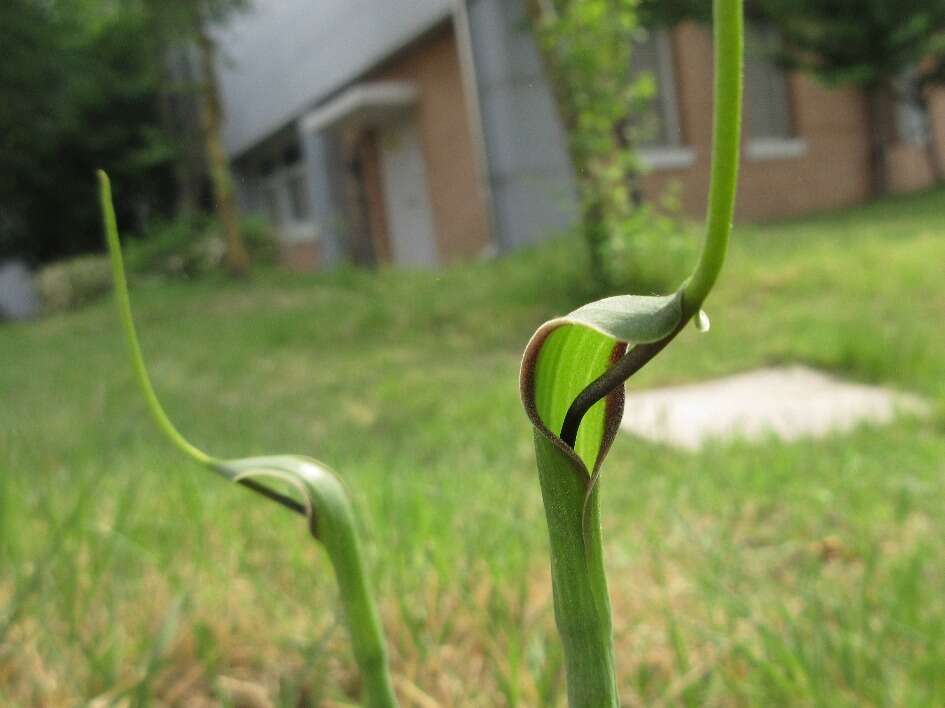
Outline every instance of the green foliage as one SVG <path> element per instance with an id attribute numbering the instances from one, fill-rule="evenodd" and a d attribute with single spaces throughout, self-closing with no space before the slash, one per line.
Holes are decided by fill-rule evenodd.
<path id="1" fill-rule="evenodd" d="M 159 128 L 156 116 L 157 75 L 146 38 L 149 30 L 142 15 L 115 4 L 60 0 L 40 3 L 33 0 L 12 0 L 0 4 L 0 45 L 5 49 L 0 68 L 0 167 L 0 256 L 17 255 L 39 262 L 100 249 L 92 175 L 95 168 L 107 164 L 122 183 L 123 217 L 131 222 L 165 202 L 170 191 L 169 162 L 172 154 Z"/>
<path id="2" fill-rule="evenodd" d="M 679 184 L 668 187 L 658 201 L 642 203 L 617 224 L 613 224 L 606 243 L 605 257 L 609 265 L 615 286 L 643 293 L 667 292 L 686 275 L 686 264 L 692 262 L 697 254 L 688 224 L 680 217 Z"/>
<path id="3" fill-rule="evenodd" d="M 643 112 L 653 90 L 652 77 L 635 75 L 631 61 L 633 42 L 646 35 L 639 27 L 635 0 L 528 0 L 529 11 L 546 69 L 565 128 L 569 154 L 577 183 L 582 215 L 581 229 L 588 245 L 594 278 L 608 288 L 614 277 L 607 256 L 608 242 L 613 234 L 626 233 L 637 208 L 640 166 L 634 150 L 635 143 L 645 135 L 645 121 L 629 121 L 629 117 Z"/>
<path id="4" fill-rule="evenodd" d="M 931 116 L 930 87 L 945 84 L 945 0 L 752 0 L 747 7 L 750 19 L 777 29 L 777 41 L 756 41 L 753 51 L 766 55 L 786 68 L 810 73 L 828 86 L 852 86 L 867 92 L 867 118 L 871 135 L 870 158 L 871 190 L 876 197 L 889 190 L 888 144 L 895 132 L 891 122 L 891 102 L 909 102 Z M 695 0 L 641 0 L 640 12 L 645 26 L 670 26 L 684 19 L 708 22 L 707 3 Z M 930 129 L 925 153 L 935 181 L 945 180 L 945 167 L 935 131 Z"/>
<path id="5" fill-rule="evenodd" d="M 86 255 L 64 260 L 45 266 L 38 271 L 36 281 L 44 312 L 53 313 L 71 310 L 98 300 L 111 290 L 111 277 L 107 259 L 104 255 Z"/>
<path id="6" fill-rule="evenodd" d="M 712 4 L 703 0 L 639 0 L 639 11 L 642 24 L 647 27 L 671 27 L 681 22 L 688 20 L 710 23 L 712 19 Z"/>
<path id="7" fill-rule="evenodd" d="M 890 118 L 892 101 L 915 103 L 930 117 L 928 88 L 945 80 L 945 0 L 755 0 L 757 18 L 770 22 L 778 29 L 784 45 L 774 55 L 784 66 L 810 72 L 828 85 L 859 87 L 867 92 L 868 119 L 871 136 L 870 167 L 872 192 L 876 197 L 889 190 L 888 148 L 896 132 Z M 945 171 L 933 128 L 927 139 L 927 157 L 934 179 L 945 180 Z"/>
<path id="8" fill-rule="evenodd" d="M 198 277 L 219 271 L 224 263 L 225 245 L 219 222 L 211 216 L 203 213 L 193 212 L 180 215 L 172 219 L 158 221 L 126 246 L 129 267 L 133 272 L 174 277 Z M 263 218 L 249 217 L 242 221 L 242 237 L 255 264 L 262 265 L 271 264 L 276 260 L 277 241 L 270 225 Z"/>
<path id="9" fill-rule="evenodd" d="M 909 102 L 930 116 L 929 88 L 945 83 L 945 0 L 752 0 L 748 5 L 749 19 L 776 28 L 778 41 L 757 42 L 753 50 L 765 54 L 786 68 L 810 73 L 828 86 L 852 86 L 867 92 L 867 116 L 871 137 L 870 156 L 871 190 L 876 197 L 889 190 L 888 144 L 895 132 L 891 121 L 891 101 Z M 670 25 L 683 19 L 706 21 L 705 4 L 695 0 L 642 0 L 641 14 L 648 26 Z M 929 134 L 926 153 L 935 181 L 945 180 L 945 172 L 936 135 L 933 129 Z"/>
<path id="10" fill-rule="evenodd" d="M 185 213 L 172 219 L 159 221 L 151 225 L 137 238 L 126 246 L 129 267 L 132 272 L 140 273 L 190 277 L 206 274 L 216 269 L 221 259 L 220 249 L 210 230 L 210 219 L 201 213 Z"/>
<path id="11" fill-rule="evenodd" d="M 214 24 L 224 23 L 235 14 L 247 10 L 252 4 L 252 0 L 122 0 L 132 6 L 141 6 L 148 15 L 155 31 L 155 38 L 166 46 L 168 41 L 179 42 L 184 37 L 193 35 L 203 23 Z"/>
<path id="12" fill-rule="evenodd" d="M 601 161 L 606 164 L 593 165 L 601 177 L 607 175 L 606 168 L 620 168 L 605 157 L 615 144 L 615 128 L 627 117 L 628 109 L 646 88 L 631 79 L 631 56 L 633 40 L 638 36 L 635 2 L 628 0 L 596 0 L 589 2 L 571 2 L 561 1 L 544 5 L 537 23 L 538 38 L 543 49 L 551 55 L 556 76 L 568 98 L 568 111 L 575 133 L 569 139 L 573 149 L 589 163 Z M 621 160 L 631 160 L 631 155 L 620 155 Z"/>
<path id="13" fill-rule="evenodd" d="M 224 263 L 231 276 L 244 277 L 250 273 L 250 255 L 240 236 L 240 214 L 223 135 L 223 115 L 217 67 L 219 61 L 213 32 L 235 12 L 245 10 L 249 5 L 249 0 L 134 0 L 141 5 L 152 26 L 154 53 L 167 60 L 169 56 L 180 55 L 183 62 L 192 63 L 196 77 L 191 86 L 174 87 L 180 98 L 196 107 L 203 143 L 206 174 L 212 187 L 214 210 L 223 230 L 225 243 Z M 182 202 L 193 201 L 193 167 L 190 156 L 181 155 L 177 173 Z"/>
<path id="14" fill-rule="evenodd" d="M 814 73 L 826 83 L 834 85 L 855 85 L 866 89 L 892 86 L 908 72 L 917 70 L 921 76 L 932 76 L 940 72 L 945 61 L 945 0 L 754 0 L 756 18 L 774 22 L 783 38 L 785 47 L 779 58 L 787 65 Z"/>
<path id="15" fill-rule="evenodd" d="M 28 244 L 29 216 L 33 207 L 32 191 L 46 183 L 46 177 L 37 165 L 50 160 L 55 152 L 50 148 L 58 136 L 56 121 L 50 119 L 57 104 L 63 78 L 56 59 L 56 50 L 60 38 L 57 32 L 48 31 L 49 18 L 43 7 L 29 0 L 13 0 L 0 5 L 0 43 L 4 46 L 5 60 L 0 63 L 0 138 L 0 201 L 4 205 L 0 223 L 0 257 L 25 250 Z M 25 120 L 23 116 L 31 116 L 36 120 Z"/>

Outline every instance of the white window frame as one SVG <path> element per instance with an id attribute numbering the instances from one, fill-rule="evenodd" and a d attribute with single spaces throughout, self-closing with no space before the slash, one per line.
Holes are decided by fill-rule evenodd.
<path id="1" fill-rule="evenodd" d="M 920 103 L 916 100 L 918 88 L 916 84 L 916 72 L 912 70 L 903 73 L 899 78 L 893 108 L 894 112 L 893 119 L 896 142 L 902 145 L 921 147 L 926 146 L 931 139 L 932 122 L 930 112 L 922 107 Z"/>
<path id="2" fill-rule="evenodd" d="M 675 66 L 672 39 L 669 29 L 653 31 L 650 36 L 655 43 L 657 66 L 653 79 L 659 88 L 659 99 L 661 103 L 661 119 L 665 121 L 663 132 L 671 139 L 666 144 L 641 147 L 637 151 L 638 157 L 645 168 L 654 171 L 686 169 L 695 163 L 695 152 L 693 148 L 682 144 L 682 136 L 678 97 L 678 87 Z"/>
<path id="3" fill-rule="evenodd" d="M 789 117 L 789 136 L 778 136 L 748 137 L 745 146 L 745 158 L 750 161 L 758 162 L 796 159 L 804 156 L 808 150 L 807 141 L 802 137 L 798 136 L 795 117 L 792 113 Z M 791 101 L 793 94 L 792 78 L 790 74 L 779 69 L 785 85 L 787 103 L 786 110 L 791 111 Z M 756 36 L 763 39 L 765 33 L 777 32 L 770 27 L 761 26 L 752 29 Z M 746 84 L 745 102 L 746 106 L 746 123 L 750 121 L 749 115 L 751 97 Z M 756 56 L 754 60 L 765 60 Z"/>
<path id="4" fill-rule="evenodd" d="M 260 181 L 261 193 L 271 189 L 275 195 L 279 221 L 272 224 L 280 239 L 287 243 L 294 243 L 317 240 L 318 235 L 310 198 L 309 203 L 310 214 L 307 219 L 298 219 L 292 214 L 291 199 L 289 193 L 289 177 L 300 177 L 307 188 L 307 177 L 304 160 L 299 163 L 290 167 L 281 167 L 274 170 L 272 174 Z"/>
<path id="5" fill-rule="evenodd" d="M 684 169 L 692 166 L 695 162 L 695 150 L 690 146 L 670 147 L 672 146 L 661 147 L 657 146 L 638 149 L 638 156 L 644 167 L 652 171 L 664 171 Z"/>
<path id="6" fill-rule="evenodd" d="M 748 160 L 757 162 L 803 158 L 808 149 L 807 140 L 795 136 L 794 138 L 759 138 L 749 139 L 746 144 L 745 155 Z"/>

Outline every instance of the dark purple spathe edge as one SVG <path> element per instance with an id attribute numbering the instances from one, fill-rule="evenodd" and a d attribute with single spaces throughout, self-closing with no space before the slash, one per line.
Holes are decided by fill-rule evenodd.
<path id="1" fill-rule="evenodd" d="M 619 386 L 605 398 L 605 409 L 604 428 L 601 442 L 592 472 L 588 470 L 582 459 L 554 432 L 550 430 L 540 418 L 535 399 L 535 370 L 541 349 L 550 334 L 561 326 L 569 325 L 588 327 L 586 323 L 565 317 L 548 321 L 535 332 L 525 349 L 520 371 L 520 395 L 528 417 L 536 430 L 556 447 L 571 461 L 573 469 L 590 495 L 599 476 L 601 466 L 614 442 L 623 415 L 625 399 L 624 386 Z M 620 359 L 627 350 L 628 344 L 615 339 L 610 359 L 613 364 Z"/>

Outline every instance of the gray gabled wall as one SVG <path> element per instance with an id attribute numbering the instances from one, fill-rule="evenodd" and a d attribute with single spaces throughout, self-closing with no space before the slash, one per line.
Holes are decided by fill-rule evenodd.
<path id="1" fill-rule="evenodd" d="M 298 119 L 451 15 L 453 0 L 256 0 L 252 12 L 235 18 L 219 36 L 221 53 L 221 87 L 226 117 L 225 138 L 231 156 L 245 156 L 273 134 L 298 130 Z M 471 50 L 473 55 L 497 246 L 503 251 L 544 240 L 573 226 L 577 212 L 574 183 L 560 123 L 525 16 L 521 0 L 467 0 Z M 325 263 L 343 258 L 341 204 L 323 202 L 331 196 L 320 176 L 332 165 L 318 163 L 328 142 L 303 140 L 315 210 L 319 216 Z"/>
<path id="2" fill-rule="evenodd" d="M 231 155 L 239 155 L 264 138 L 285 127 L 306 110 L 314 106 L 450 15 L 451 0 L 255 0 L 251 11 L 234 18 L 219 35 L 221 87 L 225 116 L 225 141 Z"/>
<path id="3" fill-rule="evenodd" d="M 574 182 L 566 151 L 563 131 L 527 20 L 521 0 L 468 0 L 472 52 L 474 56 L 498 243 L 501 250 L 507 250 L 548 238 L 572 227 L 577 213 Z"/>

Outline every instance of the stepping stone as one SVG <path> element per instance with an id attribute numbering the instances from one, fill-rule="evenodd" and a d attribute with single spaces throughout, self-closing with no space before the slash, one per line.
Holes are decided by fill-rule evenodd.
<path id="1" fill-rule="evenodd" d="M 885 424 L 894 420 L 900 413 L 923 415 L 929 413 L 929 406 L 918 397 L 876 386 L 845 382 L 808 367 L 792 366 L 757 370 L 697 384 L 641 391 L 628 390 L 626 411 L 620 428 L 625 431 L 652 441 L 668 444 L 688 450 L 697 450 L 710 440 L 758 440 L 772 435 L 787 442 L 803 438 L 820 438 L 836 432 L 848 431 L 863 423 Z"/>

